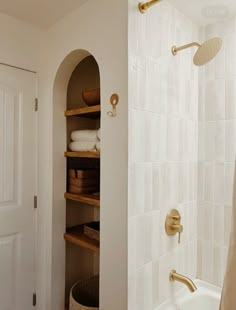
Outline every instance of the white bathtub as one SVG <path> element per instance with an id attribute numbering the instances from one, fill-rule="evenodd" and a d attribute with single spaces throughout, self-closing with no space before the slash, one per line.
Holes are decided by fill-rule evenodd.
<path id="1" fill-rule="evenodd" d="M 198 288 L 196 292 L 191 293 L 185 288 L 178 292 L 172 299 L 172 300 L 165 303 L 158 307 L 156 310 L 219 310 L 221 292 L 220 288 L 199 280 L 195 280 L 194 282 Z"/>

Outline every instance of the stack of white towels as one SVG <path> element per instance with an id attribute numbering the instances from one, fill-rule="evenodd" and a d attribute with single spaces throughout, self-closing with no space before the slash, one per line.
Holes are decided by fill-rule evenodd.
<path id="1" fill-rule="evenodd" d="M 72 151 L 100 151 L 100 129 L 98 130 L 77 130 L 72 132 L 71 134 L 71 138 L 72 142 L 70 143 L 69 148 Z"/>

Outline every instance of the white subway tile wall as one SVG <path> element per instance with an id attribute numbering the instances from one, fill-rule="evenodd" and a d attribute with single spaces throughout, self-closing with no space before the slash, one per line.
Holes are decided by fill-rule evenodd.
<path id="1" fill-rule="evenodd" d="M 137 8 L 139 0 L 129 0 L 129 181 L 129 310 L 153 310 L 169 298 L 172 290 L 168 277 L 170 270 L 174 268 L 193 279 L 197 277 L 201 279 L 221 286 L 223 282 L 230 229 L 234 164 L 236 149 L 236 25 L 235 19 L 199 28 L 166 1 L 161 2 L 145 14 L 140 14 Z M 175 58 L 171 53 L 171 45 L 179 45 L 198 40 L 202 41 L 215 36 L 221 36 L 223 40 L 223 48 L 214 60 L 205 66 L 198 68 L 193 65 L 192 60 L 195 50 L 191 49 L 180 52 Z M 165 232 L 165 218 L 170 208 L 177 208 L 181 212 L 184 229 L 179 245 L 176 237 L 168 237 Z M 180 285 L 176 282 L 173 289 L 180 289 Z"/>
<path id="2" fill-rule="evenodd" d="M 232 19 L 225 22 L 221 22 L 206 26 L 201 29 L 201 39 L 204 40 L 214 36 L 221 36 L 223 40 L 223 47 L 221 51 L 213 61 L 200 69 L 199 74 L 199 114 L 198 185 L 198 261 L 197 276 L 216 285 L 222 286 L 224 277 L 231 221 L 232 196 L 234 164 L 236 151 L 236 36 L 236 20 Z"/>
<path id="3" fill-rule="evenodd" d="M 197 182 L 198 160 L 198 68 L 192 65 L 193 50 L 186 50 L 173 57 L 171 53 L 171 45 L 179 45 L 198 40 L 198 28 L 187 18 L 174 8 L 164 1 L 159 4 L 145 14 L 140 14 L 137 9 L 138 1 L 130 0 L 129 48 L 129 219 L 129 310 L 152 310 L 169 298 L 171 287 L 168 276 L 172 268 L 194 279 L 197 273 Z M 168 237 L 165 232 L 165 218 L 168 212 L 172 208 L 180 209 L 184 231 L 181 237 L 181 242 L 179 245 L 176 237 Z M 220 118 L 225 116 L 221 109 L 220 100 L 216 95 L 218 102 L 218 110 L 213 117 Z M 218 84 L 212 82 L 211 88 L 218 91 Z M 175 288 L 179 289 L 179 284 L 175 283 Z M 221 264 L 217 260 L 215 264 Z M 234 95 L 231 91 L 230 96 Z M 213 196 L 213 187 L 211 191 Z"/>

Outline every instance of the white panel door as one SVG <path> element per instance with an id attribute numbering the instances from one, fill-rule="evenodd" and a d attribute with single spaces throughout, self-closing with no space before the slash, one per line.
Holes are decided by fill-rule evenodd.
<path id="1" fill-rule="evenodd" d="M 33 309 L 32 298 L 35 286 L 35 268 L 34 259 L 35 237 L 35 229 L 34 210 L 33 206 L 35 191 L 36 167 L 36 114 L 34 110 L 34 102 L 36 86 L 36 79 L 34 74 L 0 65 L 0 310 L 28 310 Z"/>

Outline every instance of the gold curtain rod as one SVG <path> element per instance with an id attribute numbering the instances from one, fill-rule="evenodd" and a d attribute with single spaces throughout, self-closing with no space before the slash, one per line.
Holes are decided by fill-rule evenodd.
<path id="1" fill-rule="evenodd" d="M 139 10 L 141 13 L 145 13 L 147 10 L 148 9 L 152 6 L 161 1 L 162 0 L 151 0 L 145 3 L 141 2 L 139 4 Z"/>

